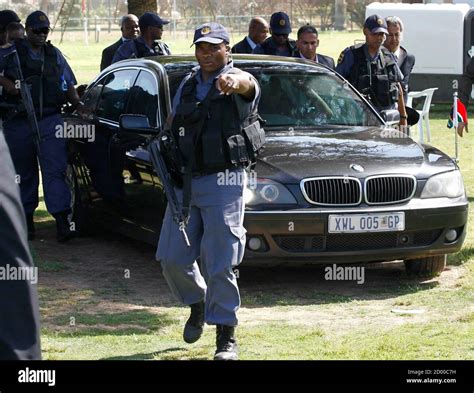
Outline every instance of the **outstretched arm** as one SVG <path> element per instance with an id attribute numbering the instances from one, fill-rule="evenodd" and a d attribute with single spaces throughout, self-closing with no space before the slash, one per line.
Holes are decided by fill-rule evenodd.
<path id="1" fill-rule="evenodd" d="M 255 96 L 255 84 L 253 78 L 249 73 L 243 71 L 236 74 L 224 74 L 220 75 L 216 82 L 216 86 L 219 91 L 223 94 L 228 95 L 235 93 L 241 95 L 249 100 L 253 99 Z"/>

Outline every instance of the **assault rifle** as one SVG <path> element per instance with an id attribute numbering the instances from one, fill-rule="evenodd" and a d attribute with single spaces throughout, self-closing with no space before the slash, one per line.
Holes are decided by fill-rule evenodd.
<path id="1" fill-rule="evenodd" d="M 26 112 L 28 123 L 31 130 L 35 135 L 36 146 L 38 156 L 40 153 L 40 149 L 41 137 L 33 103 L 30 91 L 24 79 L 17 51 L 13 50 L 12 52 L 4 56 L 5 58 L 12 57 L 16 72 L 15 84 L 19 83 L 21 97 L 24 108 Z"/>
<path id="2" fill-rule="evenodd" d="M 186 244 L 190 248 L 190 243 L 186 231 L 186 227 L 189 220 L 189 215 L 184 213 L 183 212 L 182 204 L 177 199 L 173 184 L 173 180 L 165 162 L 161 147 L 171 143 L 169 137 L 165 134 L 161 134 L 158 138 L 153 139 L 148 146 L 148 150 L 150 154 L 151 160 L 158 176 L 161 180 L 168 200 L 168 204 L 171 210 L 172 216 L 183 236 Z"/>

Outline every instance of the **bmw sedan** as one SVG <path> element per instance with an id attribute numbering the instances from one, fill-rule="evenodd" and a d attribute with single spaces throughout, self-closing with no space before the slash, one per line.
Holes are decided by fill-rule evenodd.
<path id="1" fill-rule="evenodd" d="M 386 123 L 393 113 L 386 113 L 383 119 L 356 90 L 335 72 L 323 66 L 297 59 L 264 56 L 234 55 L 235 66 L 252 73 L 261 86 L 260 115 L 265 121 L 266 145 L 247 181 L 245 225 L 247 232 L 247 245 L 244 263 L 257 265 L 374 262 L 403 260 L 409 273 L 431 275 L 441 272 L 446 265 L 446 254 L 460 251 L 466 234 L 468 203 L 459 167 L 449 156 L 432 146 L 419 144 Z M 170 112 L 172 99 L 182 79 L 197 64 L 192 56 L 166 56 L 122 61 L 107 68 L 88 86 L 82 98 L 90 114 L 87 118 L 74 113 L 65 116 L 65 133 L 70 137 L 68 178 L 73 196 L 73 217 L 78 231 L 86 232 L 98 224 L 152 244 L 157 243 L 166 203 L 162 182 L 153 169 L 147 149 L 148 141 L 157 136 Z M 127 114 L 140 115 L 148 119 L 150 127 L 137 129 L 121 127 L 121 121 Z"/>

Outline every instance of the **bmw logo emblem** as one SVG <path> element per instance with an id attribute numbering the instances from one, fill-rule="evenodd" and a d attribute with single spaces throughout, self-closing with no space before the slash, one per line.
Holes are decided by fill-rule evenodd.
<path id="1" fill-rule="evenodd" d="M 355 164 L 351 164 L 350 167 L 353 170 L 357 172 L 364 172 L 364 167 L 360 166 L 362 165 Z"/>

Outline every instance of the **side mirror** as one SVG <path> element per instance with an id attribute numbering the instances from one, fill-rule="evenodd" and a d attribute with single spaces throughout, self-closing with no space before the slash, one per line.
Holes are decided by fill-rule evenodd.
<path id="1" fill-rule="evenodd" d="M 394 125 L 399 123 L 400 119 L 400 115 L 397 109 L 388 109 L 386 110 L 381 110 L 380 114 L 383 120 L 389 125 Z"/>
<path id="2" fill-rule="evenodd" d="M 119 124 L 121 132 L 135 133 L 142 134 L 156 134 L 160 131 L 158 128 L 154 128 L 150 126 L 148 118 L 144 115 L 126 114 L 122 114 L 119 118 Z"/>

